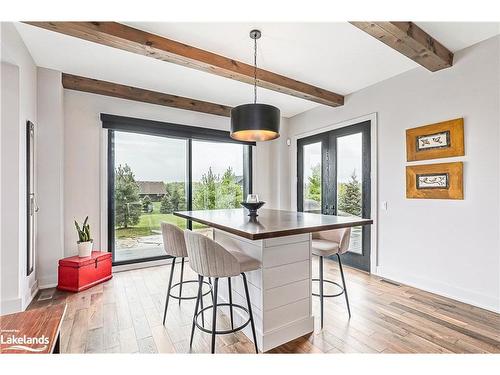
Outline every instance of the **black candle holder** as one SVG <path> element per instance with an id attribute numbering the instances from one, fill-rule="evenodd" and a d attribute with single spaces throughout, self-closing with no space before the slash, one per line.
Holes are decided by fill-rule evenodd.
<path id="1" fill-rule="evenodd" d="M 249 210 L 249 212 L 248 216 L 252 217 L 256 217 L 258 216 L 257 211 L 260 208 L 266 203 L 262 201 L 258 202 L 241 202 L 241 205 L 245 207 L 245 208 Z"/>

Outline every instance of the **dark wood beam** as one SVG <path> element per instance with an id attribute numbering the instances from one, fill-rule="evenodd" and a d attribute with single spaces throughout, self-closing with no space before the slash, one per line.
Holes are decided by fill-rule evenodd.
<path id="1" fill-rule="evenodd" d="M 109 96 L 136 101 L 154 104 L 181 109 L 229 117 L 230 115 L 231 107 L 184 97 L 162 93 L 100 80 L 94 79 L 63 73 L 62 78 L 63 88 L 68 89 Z"/>
<path id="2" fill-rule="evenodd" d="M 453 53 L 415 24 L 411 22 L 370 22 L 350 22 L 350 23 L 416 62 L 429 70 L 433 72 L 446 68 L 451 67 L 453 63 Z"/>
<path id="3" fill-rule="evenodd" d="M 252 84 L 254 79 L 254 69 L 251 65 L 185 44 L 115 22 L 24 22 L 28 24 L 115 48 L 196 69 L 239 81 Z M 338 106 L 343 105 L 345 99 L 342 95 L 262 69 L 257 69 L 257 76 L 258 86 L 285 94 L 323 104 L 331 106 Z"/>

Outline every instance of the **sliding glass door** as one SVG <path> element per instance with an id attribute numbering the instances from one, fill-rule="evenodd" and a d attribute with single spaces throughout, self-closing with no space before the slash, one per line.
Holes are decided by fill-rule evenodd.
<path id="1" fill-rule="evenodd" d="M 244 185 L 245 177 L 250 174 L 245 172 L 244 164 L 246 159 L 245 155 L 247 146 L 237 144 L 192 140 L 192 210 L 205 210 L 239 208 L 244 196 L 245 184 Z M 212 232 L 209 228 L 199 223 L 192 222 L 192 229 L 200 232 L 211 237 Z"/>
<path id="2" fill-rule="evenodd" d="M 114 181 L 112 194 L 114 223 L 112 233 L 114 237 L 113 247 L 114 263 L 121 263 L 147 259 L 161 259 L 165 254 L 161 232 L 160 223 L 164 221 L 177 225 L 183 229 L 187 227 L 186 221 L 173 215 L 173 210 L 186 210 L 187 176 L 187 140 L 116 131 L 112 134 L 114 155 L 113 176 Z"/>
<path id="3" fill-rule="evenodd" d="M 298 166 L 297 205 L 299 211 L 325 214 L 329 215 L 370 217 L 371 196 L 370 187 L 370 122 L 365 122 L 349 126 L 298 140 Z M 352 228 L 349 251 L 344 257 L 346 264 L 368 271 L 370 270 L 370 235 L 369 226 Z"/>
<path id="4" fill-rule="evenodd" d="M 164 259 L 166 255 L 164 250 L 160 222 L 172 223 L 183 229 L 188 228 L 199 231 L 210 236 L 212 231 L 198 223 L 192 223 L 173 215 L 173 211 L 230 208 L 238 208 L 243 198 L 251 189 L 251 146 L 237 143 L 197 140 L 189 138 L 161 136 L 114 130 L 108 131 L 108 245 L 113 254 L 113 264 L 122 264 L 148 260 Z"/>

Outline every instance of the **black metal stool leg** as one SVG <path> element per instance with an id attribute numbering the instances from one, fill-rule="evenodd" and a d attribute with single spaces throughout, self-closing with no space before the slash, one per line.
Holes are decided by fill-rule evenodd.
<path id="1" fill-rule="evenodd" d="M 200 299 L 201 309 L 202 311 L 204 307 L 203 297 L 203 293 L 202 291 L 202 295 Z M 203 313 L 203 311 L 201 312 L 202 318 L 202 326 L 205 327 L 204 311 Z M 201 276 L 202 284 L 204 279 L 204 278 L 205 277 Z"/>
<path id="2" fill-rule="evenodd" d="M 214 289 L 213 308 L 212 329 L 211 349 L 211 353 L 214 354 L 215 352 L 216 330 L 216 326 L 217 308 L 218 288 L 218 279 L 216 276 L 214 279 Z"/>
<path id="3" fill-rule="evenodd" d="M 168 286 L 166 298 L 164 315 L 163 320 L 163 325 L 165 325 L 165 323 L 167 311 L 171 288 L 174 271 L 175 265 L 175 261 L 176 257 L 172 258 L 171 272 L 170 273 Z"/>
<path id="4" fill-rule="evenodd" d="M 254 342 L 255 349 L 256 353 L 258 353 L 258 349 L 254 322 L 253 315 L 250 298 L 249 294 L 247 281 L 245 273 L 240 274 L 242 275 L 244 283 L 244 287 L 246 296 L 249 315 L 251 326 Z"/>
<path id="5" fill-rule="evenodd" d="M 321 329 L 323 329 L 324 315 L 324 299 L 323 286 L 324 282 L 323 275 L 323 258 L 321 255 L 319 258 L 319 284 L 320 304 L 320 313 L 321 325 Z"/>
<path id="6" fill-rule="evenodd" d="M 195 324 L 196 314 L 198 313 L 198 309 L 200 301 L 202 298 L 202 286 L 203 278 L 200 274 L 198 277 L 199 284 L 197 300 L 196 301 L 195 308 L 193 316 L 192 328 L 191 331 L 190 344 L 190 348 L 192 348 L 192 344 L 194 336 Z"/>
<path id="7" fill-rule="evenodd" d="M 212 282 L 210 277 L 208 277 L 208 281 L 211 287 L 211 290 L 210 290 L 212 301 L 213 299 L 213 293 Z"/>
<path id="8" fill-rule="evenodd" d="M 343 269 L 340 257 L 340 256 L 337 252 L 337 255 L 340 271 L 343 285 L 344 293 L 346 301 L 349 317 L 350 318 L 351 318 L 351 314 L 350 307 L 349 303 L 347 290 L 344 276 Z"/>
<path id="9" fill-rule="evenodd" d="M 229 305 L 230 311 L 230 315 L 231 329 L 234 329 L 233 310 L 232 305 L 233 304 L 232 299 L 232 290 L 231 281 L 231 277 L 228 277 L 228 287 L 229 301 L 230 307 Z"/>
<path id="10" fill-rule="evenodd" d="M 184 267 L 185 259 L 183 256 L 181 263 L 180 283 L 179 288 L 179 307 L 181 303 L 182 291 L 183 283 L 183 279 Z"/>

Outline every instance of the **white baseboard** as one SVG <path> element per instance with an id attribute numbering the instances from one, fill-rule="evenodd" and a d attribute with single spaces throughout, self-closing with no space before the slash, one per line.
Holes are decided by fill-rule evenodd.
<path id="1" fill-rule="evenodd" d="M 22 308 L 23 311 L 27 308 L 37 294 L 40 288 L 39 289 L 39 285 L 38 280 L 37 280 L 30 289 L 27 290 L 24 300 Z"/>
<path id="2" fill-rule="evenodd" d="M 47 283 L 49 284 L 44 284 L 39 286 L 39 290 L 47 289 L 57 287 L 57 283 Z"/>
<path id="3" fill-rule="evenodd" d="M 291 323 L 287 325 L 271 331 L 264 334 L 263 340 L 262 351 L 265 352 L 277 347 L 294 339 L 313 332 L 314 330 L 314 317 L 311 316 Z"/>
<path id="4" fill-rule="evenodd" d="M 14 298 L 16 299 L 5 300 L 1 300 L 0 303 L 0 315 L 2 315 L 14 313 L 19 312 L 23 310 L 22 302 L 22 298 Z"/>
<path id="5" fill-rule="evenodd" d="M 48 276 L 39 278 L 38 283 L 38 288 L 40 289 L 44 289 L 51 288 L 57 286 L 57 274 L 53 274 Z"/>
<path id="6" fill-rule="evenodd" d="M 465 303 L 481 308 L 498 313 L 500 313 L 500 297 L 496 297 L 487 295 L 474 291 L 461 288 L 448 284 L 439 281 L 427 279 L 422 277 L 389 269 L 387 267 L 377 266 L 376 275 L 420 289 Z"/>

